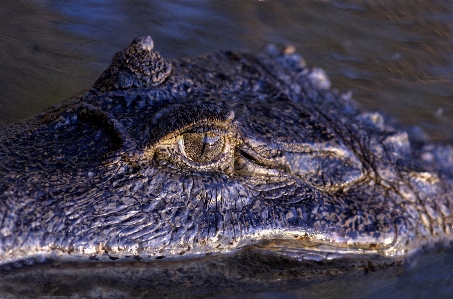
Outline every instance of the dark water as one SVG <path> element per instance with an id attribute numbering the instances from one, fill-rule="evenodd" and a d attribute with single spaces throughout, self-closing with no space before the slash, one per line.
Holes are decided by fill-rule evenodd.
<path id="1" fill-rule="evenodd" d="M 441 141 L 453 141 L 453 2 L 437 0 L 325 1 L 235 1 L 125 1 L 90 0 L 70 1 L 7 1 L 0 2 L 0 124 L 10 123 L 37 114 L 49 106 L 74 96 L 89 87 L 107 66 L 114 53 L 128 45 L 136 35 L 151 34 L 157 48 L 164 57 L 171 58 L 217 50 L 247 49 L 257 51 L 269 42 L 281 45 L 293 44 L 309 63 L 324 68 L 330 76 L 334 88 L 353 91 L 354 98 L 369 110 L 378 110 L 397 119 L 404 125 L 418 125 L 434 139 Z M 426 254 L 398 276 L 337 281 L 305 287 L 290 293 L 274 293 L 256 294 L 254 298 L 425 298 L 453 298 L 453 252 Z"/>

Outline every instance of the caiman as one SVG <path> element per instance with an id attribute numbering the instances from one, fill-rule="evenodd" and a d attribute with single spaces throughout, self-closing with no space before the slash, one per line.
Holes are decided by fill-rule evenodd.
<path id="1" fill-rule="evenodd" d="M 188 58 L 166 60 L 155 50 L 151 36 L 137 37 L 125 50 L 116 53 L 110 66 L 84 95 L 59 105 L 36 117 L 0 128 L 0 291 L 12 294 L 95 295 L 109 294 L 117 297 L 127 289 L 137 296 L 159 288 L 173 289 L 212 290 L 240 286 L 281 284 L 292 279 L 324 279 L 345 273 L 353 269 L 365 270 L 371 267 L 398 265 L 422 248 L 451 243 L 453 226 L 453 146 L 432 143 L 401 130 L 379 113 L 362 111 L 349 94 L 330 89 L 330 81 L 323 70 L 306 66 L 302 57 L 289 47 L 282 51 L 271 45 L 256 55 L 248 52 L 219 52 Z"/>

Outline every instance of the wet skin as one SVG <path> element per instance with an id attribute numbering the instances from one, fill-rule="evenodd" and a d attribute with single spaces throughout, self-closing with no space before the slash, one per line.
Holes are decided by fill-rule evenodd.
<path id="1" fill-rule="evenodd" d="M 375 261 L 389 265 L 398 263 L 425 246 L 450 243 L 453 226 L 451 184 L 453 173 L 453 152 L 451 146 L 430 144 L 428 140 L 412 140 L 412 136 L 389 125 L 381 114 L 361 111 L 349 95 L 330 89 L 329 80 L 321 69 L 307 67 L 301 56 L 289 50 L 281 52 L 271 45 L 259 54 L 225 52 L 167 61 L 155 51 L 150 36 L 136 38 L 129 47 L 116 54 L 110 66 L 83 97 L 69 101 L 34 118 L 0 129 L 0 262 L 5 270 L 45 260 L 86 265 L 93 261 L 117 263 L 139 260 L 158 268 L 172 261 L 194 261 L 200 272 L 207 268 L 207 258 L 226 256 L 244 264 L 251 260 L 273 260 L 306 273 L 313 261 L 329 269 Z"/>

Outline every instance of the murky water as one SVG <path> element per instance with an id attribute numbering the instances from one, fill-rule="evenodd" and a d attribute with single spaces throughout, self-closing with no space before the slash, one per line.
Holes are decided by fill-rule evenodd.
<path id="1" fill-rule="evenodd" d="M 214 1 L 187 1 L 91 0 L 69 1 L 1 1 L 0 6 L 0 124 L 10 123 L 37 114 L 51 105 L 74 96 L 89 87 L 107 66 L 114 53 L 128 45 L 136 35 L 151 34 L 160 53 L 169 58 L 217 50 L 247 49 L 257 51 L 266 44 L 294 45 L 310 65 L 320 66 L 327 71 L 335 88 L 345 91 L 352 90 L 355 99 L 368 109 L 380 111 L 397 119 L 404 125 L 418 125 L 437 141 L 453 141 L 453 32 L 453 2 L 437 0 L 325 1 L 248 1 L 244 0 Z M 300 297 L 313 298 L 387 298 L 440 297 L 453 298 L 453 271 L 451 263 L 453 256 L 452 252 L 422 256 L 423 267 L 411 267 L 401 276 L 377 279 L 358 279 L 316 285 L 289 293 L 275 293 L 257 294 L 256 298 Z"/>

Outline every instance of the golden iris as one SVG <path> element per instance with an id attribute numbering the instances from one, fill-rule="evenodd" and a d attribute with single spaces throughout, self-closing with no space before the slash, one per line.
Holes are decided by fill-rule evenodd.
<path id="1" fill-rule="evenodd" d="M 202 163 L 210 162 L 220 155 L 223 151 L 224 147 L 224 137 L 211 131 L 204 132 L 188 133 L 184 134 L 182 139 L 180 145 L 187 158 L 195 162 Z"/>

